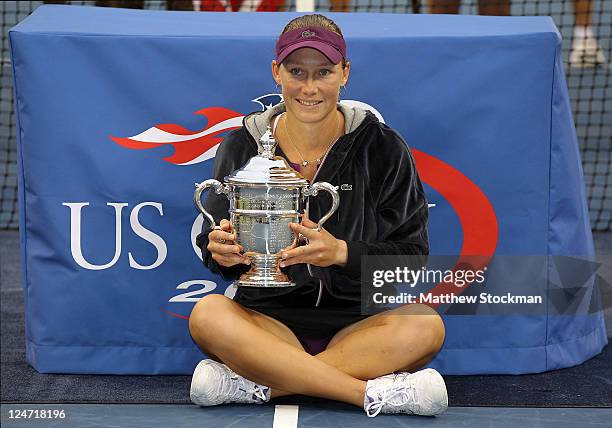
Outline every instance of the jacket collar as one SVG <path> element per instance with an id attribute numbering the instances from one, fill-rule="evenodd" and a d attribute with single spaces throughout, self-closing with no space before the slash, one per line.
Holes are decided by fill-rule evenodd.
<path id="1" fill-rule="evenodd" d="M 243 125 L 247 131 L 257 144 L 259 153 L 260 148 L 259 140 L 266 131 L 273 117 L 286 111 L 285 104 L 281 102 L 263 112 L 258 112 L 252 113 L 245 117 L 243 121 Z M 350 134 L 357 130 L 361 125 L 369 123 L 372 119 L 376 120 L 374 116 L 366 110 L 357 107 L 353 107 L 338 103 L 338 109 L 343 113 L 345 120 L 345 135 Z"/>

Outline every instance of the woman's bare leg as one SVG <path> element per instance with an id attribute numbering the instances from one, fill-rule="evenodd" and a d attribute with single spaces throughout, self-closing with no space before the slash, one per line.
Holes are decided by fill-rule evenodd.
<path id="1" fill-rule="evenodd" d="M 444 324 L 437 312 L 425 305 L 411 304 L 372 316 L 342 329 L 333 338 L 325 350 L 315 357 L 358 379 L 367 380 L 396 371 L 413 371 L 423 366 L 437 354 L 444 341 Z"/>
<path id="2" fill-rule="evenodd" d="M 407 305 L 369 317 L 344 328 L 335 335 L 325 350 L 315 356 L 316 358 L 334 367 L 355 378 L 365 381 L 397 371 L 405 371 L 412 372 L 424 366 L 437 354 L 444 342 L 444 323 L 436 311 L 426 305 Z M 283 391 L 275 391 L 275 397 L 291 394 Z"/>
<path id="3" fill-rule="evenodd" d="M 272 388 L 277 391 L 273 396 L 295 393 L 326 398 L 346 402 L 361 407 L 363 404 L 366 382 L 351 376 L 298 348 L 299 342 L 286 326 L 279 322 L 271 322 L 264 317 L 255 315 L 224 295 L 208 295 L 201 299 L 195 306 L 190 318 L 190 331 L 193 338 L 204 351 L 216 356 L 235 372 L 252 381 Z"/>
<path id="4" fill-rule="evenodd" d="M 573 0 L 574 9 L 575 17 L 575 25 L 580 26 L 586 27 L 591 26 L 591 18 L 592 0 Z"/>
<path id="5" fill-rule="evenodd" d="M 444 324 L 437 312 L 425 305 L 413 304 L 375 315 L 346 327 L 335 335 L 325 350 L 315 356 L 316 358 L 357 379 L 368 380 L 397 371 L 414 371 L 429 362 L 438 352 L 444 341 Z M 283 391 L 276 391 L 275 397 L 291 394 Z"/>

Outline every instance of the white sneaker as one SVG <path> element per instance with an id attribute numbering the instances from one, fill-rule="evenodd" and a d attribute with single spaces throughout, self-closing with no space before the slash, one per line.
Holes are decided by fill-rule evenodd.
<path id="1" fill-rule="evenodd" d="M 405 372 L 383 376 L 367 382 L 364 404 L 364 409 L 369 417 L 374 417 L 381 413 L 402 413 L 429 416 L 437 415 L 445 411 L 448 406 L 448 398 L 445 383 L 441 375 L 435 369 L 425 369 L 412 374 Z"/>
<path id="2" fill-rule="evenodd" d="M 571 49 L 569 60 L 571 67 L 592 67 L 606 63 L 605 55 L 594 37 L 587 36 L 585 37 L 574 37 Z"/>
<path id="3" fill-rule="evenodd" d="M 269 401 L 271 392 L 270 388 L 255 383 L 237 374 L 225 365 L 210 359 L 200 361 L 195 370 L 193 376 L 190 391 L 190 397 L 192 402 L 197 405 L 204 406 L 211 406 L 228 403 L 238 403 L 261 404 Z"/>

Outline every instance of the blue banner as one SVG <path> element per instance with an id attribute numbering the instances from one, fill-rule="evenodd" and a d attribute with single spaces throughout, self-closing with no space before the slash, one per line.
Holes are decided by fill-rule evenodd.
<path id="1" fill-rule="evenodd" d="M 25 292 L 27 361 L 44 373 L 190 374 L 202 355 L 190 337 L 187 320 L 194 303 L 206 293 L 233 293 L 226 282 L 203 267 L 194 242 L 203 222 L 192 204 L 194 184 L 210 177 L 217 145 L 228 131 L 240 126 L 242 116 L 281 101 L 269 72 L 276 37 L 294 13 L 230 14 L 124 10 L 68 6 L 44 6 L 10 31 L 18 123 L 20 223 Z M 430 234 L 432 253 L 484 256 L 503 255 L 593 255 L 593 247 L 579 156 L 560 56 L 561 40 L 551 18 L 376 14 L 329 14 L 344 29 L 352 71 L 343 102 L 368 107 L 403 136 L 412 149 L 430 204 Z M 492 317 L 446 315 L 446 343 L 432 365 L 447 374 L 538 372 L 575 365 L 599 353 L 607 341 L 601 312 L 579 317 L 510 315 Z"/>

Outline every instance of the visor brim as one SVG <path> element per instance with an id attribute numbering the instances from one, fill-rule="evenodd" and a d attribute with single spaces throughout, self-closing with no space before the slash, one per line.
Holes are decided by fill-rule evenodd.
<path id="1" fill-rule="evenodd" d="M 343 58 L 342 54 L 335 48 L 326 43 L 318 41 L 312 40 L 309 40 L 297 43 L 296 43 L 286 47 L 285 49 L 281 51 L 277 58 L 277 63 L 280 64 L 292 53 L 299 49 L 304 48 L 311 48 L 317 50 L 326 56 L 334 65 L 340 63 Z"/>

